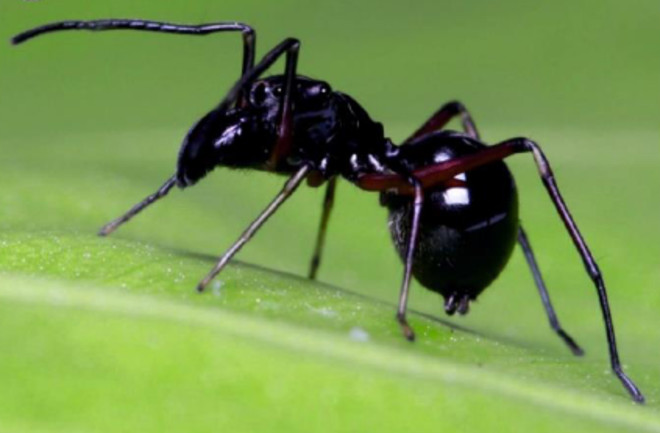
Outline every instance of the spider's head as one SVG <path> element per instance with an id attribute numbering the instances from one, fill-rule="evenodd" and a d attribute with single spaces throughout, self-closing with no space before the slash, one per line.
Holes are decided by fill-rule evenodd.
<path id="1" fill-rule="evenodd" d="M 314 150 L 320 151 L 338 132 L 341 128 L 339 114 L 337 109 L 339 94 L 333 91 L 328 83 L 297 75 L 293 83 L 291 96 L 294 148 L 314 159 L 308 152 Z M 276 130 L 279 125 L 281 105 L 283 101 L 285 89 L 285 77 L 281 75 L 276 75 L 254 82 L 249 90 L 248 103 L 251 108 L 263 113 L 262 117 L 266 125 Z"/>
<path id="2" fill-rule="evenodd" d="M 256 129 L 250 117 L 245 115 L 241 110 L 233 110 L 227 111 L 215 109 L 209 112 L 192 127 L 187 134 L 180 149 L 177 167 L 177 184 L 181 187 L 191 186 L 206 175 L 210 171 L 217 166 L 221 166 L 233 168 L 253 168 L 258 169 L 264 166 L 271 152 L 271 145 L 275 140 L 273 131 Z"/>
<path id="3" fill-rule="evenodd" d="M 293 110 L 297 115 L 304 114 L 309 114 L 321 110 L 327 110 L 331 105 L 333 97 L 333 93 L 331 88 L 328 83 L 298 75 L 293 81 L 292 98 Z M 278 111 L 282 100 L 284 96 L 285 82 L 285 77 L 282 75 L 276 75 L 254 82 L 250 88 L 249 93 L 249 103 L 252 107 L 265 109 L 271 114 L 275 115 Z"/>
<path id="4" fill-rule="evenodd" d="M 333 111 L 335 95 L 328 83 L 297 75 L 294 80 L 291 95 L 291 100 L 294 123 L 304 119 L 304 123 L 318 122 L 329 116 Z M 251 107 L 257 110 L 262 110 L 265 114 L 264 119 L 275 124 L 279 119 L 279 113 L 285 94 L 285 77 L 281 75 L 276 75 L 257 81 L 249 88 L 248 102 Z"/>

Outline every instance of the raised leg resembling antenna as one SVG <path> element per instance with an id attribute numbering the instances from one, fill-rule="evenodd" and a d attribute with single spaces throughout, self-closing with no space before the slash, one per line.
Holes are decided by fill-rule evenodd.
<path id="1" fill-rule="evenodd" d="M 113 30 L 133 30 L 166 33 L 194 35 L 206 35 L 219 32 L 240 31 L 243 37 L 243 47 L 244 51 L 242 69 L 242 75 L 254 66 L 255 54 L 256 34 L 253 28 L 245 24 L 237 22 L 223 22 L 198 25 L 186 25 L 152 21 L 129 19 L 104 19 L 102 20 L 80 21 L 67 21 L 57 22 L 34 28 L 21 33 L 12 38 L 12 44 L 19 44 L 43 34 L 60 31 L 75 30 L 90 30 L 94 31 Z"/>
<path id="2" fill-rule="evenodd" d="M 270 67 L 281 55 L 286 54 L 286 79 L 280 114 L 279 138 L 273 154 L 282 158 L 290 147 L 292 135 L 291 114 L 292 88 L 296 70 L 299 41 L 291 38 L 285 40 L 274 48 L 254 67 L 256 34 L 250 26 L 236 22 L 227 22 L 198 25 L 184 25 L 151 21 L 119 19 L 108 19 L 106 20 L 80 21 L 67 21 L 52 23 L 23 32 L 12 39 L 12 44 L 19 44 L 43 34 L 59 31 L 74 30 L 136 30 L 179 34 L 204 35 L 218 32 L 241 31 L 243 35 L 244 53 L 242 73 L 241 77 L 229 91 L 215 110 L 225 111 L 240 98 L 245 88 Z M 166 195 L 176 185 L 176 176 L 172 176 L 155 192 L 134 206 L 125 214 L 104 226 L 98 234 L 106 236 L 147 207 Z"/>
<path id="3" fill-rule="evenodd" d="M 224 22 L 196 25 L 185 25 L 153 21 L 124 19 L 106 19 L 104 20 L 78 21 L 65 21 L 52 23 L 25 31 L 12 38 L 12 44 L 20 44 L 44 34 L 61 31 L 76 30 L 102 31 L 107 30 L 131 30 L 190 35 L 206 35 L 219 32 L 240 31 L 243 37 L 243 51 L 242 76 L 254 66 L 255 56 L 256 33 L 253 28 L 245 24 L 237 22 Z M 131 208 L 127 213 L 105 225 L 100 231 L 98 235 L 105 236 L 111 233 L 145 208 L 166 195 L 176 185 L 176 177 L 172 176 L 155 192 Z"/>

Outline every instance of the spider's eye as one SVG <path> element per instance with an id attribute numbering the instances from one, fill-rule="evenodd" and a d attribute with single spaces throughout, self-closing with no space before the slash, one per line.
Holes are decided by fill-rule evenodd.
<path id="1" fill-rule="evenodd" d="M 330 89 L 328 85 L 322 84 L 319 89 L 319 94 L 322 95 L 326 95 L 330 93 Z"/>
<path id="2" fill-rule="evenodd" d="M 253 104 L 258 105 L 262 105 L 265 100 L 267 95 L 266 88 L 266 84 L 262 82 L 258 82 L 253 88 L 251 94 L 251 99 Z"/>
<path id="3" fill-rule="evenodd" d="M 273 94 L 278 97 L 282 95 L 283 91 L 283 88 L 280 86 L 278 86 L 273 89 Z"/>

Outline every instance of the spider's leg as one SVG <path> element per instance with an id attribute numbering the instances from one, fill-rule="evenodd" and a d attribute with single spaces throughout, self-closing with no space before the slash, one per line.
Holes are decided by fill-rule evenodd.
<path id="1" fill-rule="evenodd" d="M 291 150 L 293 134 L 293 108 L 293 97 L 294 81 L 296 76 L 296 72 L 300 42 L 294 39 L 289 39 L 288 47 L 286 49 L 285 84 L 282 99 L 280 103 L 278 133 L 278 139 L 272 152 L 268 164 L 271 169 L 276 169 L 281 162 L 285 160 L 289 155 Z"/>
<path id="2" fill-rule="evenodd" d="M 455 176 L 488 163 L 501 160 L 513 154 L 529 151 L 524 144 L 517 141 L 513 140 L 487 147 L 472 154 L 455 158 L 413 170 L 411 174 L 422 183 L 423 189 L 437 185 L 452 182 Z M 397 174 L 381 173 L 360 175 L 354 183 L 362 189 L 372 191 L 384 191 L 390 189 L 396 190 L 397 193 L 412 195 L 415 191 L 405 176 Z"/>
<path id="3" fill-rule="evenodd" d="M 313 280 L 316 279 L 317 272 L 320 265 L 321 259 L 329 217 L 333 206 L 335 194 L 337 178 L 333 177 L 328 182 L 324 199 L 321 220 L 318 232 L 313 256 L 310 265 L 308 277 Z"/>
<path id="4" fill-rule="evenodd" d="M 78 21 L 80 20 L 55 22 L 25 31 L 12 38 L 12 44 L 19 44 L 43 34 L 59 31 L 72 30 L 91 30 L 95 31 L 106 30 L 132 30 L 191 35 L 205 35 L 218 32 L 241 31 L 243 39 L 243 53 L 242 74 L 246 73 L 254 65 L 256 36 L 254 29 L 248 25 L 237 22 L 222 22 L 197 25 L 188 25 L 133 19 L 106 19 L 102 20 Z"/>
<path id="5" fill-rule="evenodd" d="M 571 336 L 562 329 L 552 304 L 546 287 L 529 241 L 524 229 L 520 226 L 518 232 L 518 241 L 523 251 L 525 258 L 532 273 L 535 283 L 537 287 L 551 327 L 567 345 L 574 355 L 579 356 L 583 355 L 584 351 L 574 340 Z"/>
<path id="6" fill-rule="evenodd" d="M 613 322 L 610 311 L 604 279 L 595 260 L 570 213 L 560 193 L 548 161 L 540 148 L 535 142 L 525 139 L 515 139 L 508 142 L 526 146 L 527 150 L 532 152 L 543 182 L 582 259 L 586 269 L 596 288 L 605 324 L 609 350 L 611 366 L 614 372 L 636 402 L 644 402 L 644 396 L 634 383 L 624 372 L 620 362 L 616 342 Z"/>
<path id="7" fill-rule="evenodd" d="M 99 232 L 99 236 L 106 236 L 110 234 L 114 231 L 121 225 L 128 221 L 145 208 L 161 198 L 168 194 L 171 189 L 176 185 L 176 174 L 167 180 L 158 190 L 135 205 L 127 212 L 123 215 L 115 219 L 103 226 Z"/>
<path id="8" fill-rule="evenodd" d="M 202 292 L 209 283 L 227 264 L 231 259 L 252 237 L 257 231 L 268 219 L 295 191 L 300 184 L 305 178 L 310 170 L 309 166 L 302 166 L 293 176 L 289 178 L 280 192 L 252 223 L 248 227 L 241 235 L 235 243 L 226 251 L 206 277 L 197 285 L 197 290 Z"/>
<path id="9" fill-rule="evenodd" d="M 412 176 L 407 179 L 413 185 L 414 191 L 414 199 L 411 204 L 412 212 L 412 218 L 405 259 L 404 268 L 404 274 L 401 286 L 397 312 L 396 317 L 402 329 L 405 338 L 410 341 L 414 341 L 415 337 L 414 331 L 409 325 L 406 318 L 406 313 L 412 273 L 412 266 L 418 237 L 420 217 L 423 203 L 423 191 L 421 182 Z"/>
<path id="10" fill-rule="evenodd" d="M 193 35 L 205 35 L 218 32 L 239 31 L 243 34 L 243 50 L 244 48 L 242 71 L 243 75 L 254 66 L 256 35 L 252 27 L 242 23 L 234 22 L 225 22 L 197 25 L 183 25 L 170 23 L 140 20 L 122 19 L 107 19 L 105 20 L 79 21 L 68 21 L 56 22 L 28 30 L 15 36 L 12 40 L 12 44 L 19 44 L 41 35 L 58 31 L 75 30 L 91 30 L 95 31 L 108 30 L 132 30 Z M 176 183 L 174 175 L 156 192 L 137 204 L 124 215 L 107 224 L 100 230 L 99 235 L 105 236 L 111 233 L 149 205 L 166 195 Z"/>
<path id="11" fill-rule="evenodd" d="M 287 53 L 287 66 L 289 63 L 289 51 L 294 50 L 297 54 L 298 40 L 287 39 L 265 55 L 258 65 L 251 69 L 238 80 L 223 100 L 217 110 L 225 110 L 239 98 L 241 93 L 242 89 L 272 65 L 282 54 Z M 99 234 L 103 236 L 107 235 L 148 206 L 168 193 L 176 182 L 176 176 L 173 176 L 155 193 L 149 196 L 144 200 L 136 205 L 127 213 L 123 216 L 111 222 L 102 228 Z M 287 103 L 290 105 L 290 99 Z"/>
<path id="12" fill-rule="evenodd" d="M 458 101 L 451 101 L 442 106 L 419 128 L 408 138 L 402 143 L 405 144 L 427 134 L 443 129 L 445 125 L 456 116 L 460 116 L 463 128 L 466 134 L 472 138 L 476 139 L 480 139 L 478 131 L 470 113 L 462 103 Z"/>
<path id="13" fill-rule="evenodd" d="M 414 170 L 412 173 L 415 178 L 419 179 L 424 187 L 428 187 L 446 182 L 456 175 L 487 164 L 492 162 L 501 160 L 513 154 L 531 152 L 534 158 L 543 183 L 549 194 L 552 201 L 583 261 L 588 274 L 595 285 L 605 325 L 611 365 L 613 371 L 636 402 L 644 402 L 644 397 L 633 381 L 626 376 L 620 363 L 613 324 L 603 278 L 594 258 L 590 251 L 568 209 L 559 191 L 548 161 L 538 145 L 534 142 L 525 138 L 514 138 L 486 148 L 472 154 L 448 160 L 440 163 Z M 363 189 L 380 191 L 390 189 L 394 189 L 403 194 L 412 194 L 411 187 L 404 176 L 393 174 L 368 174 L 357 179 L 356 184 Z"/>
<path id="14" fill-rule="evenodd" d="M 293 73 L 295 73 L 295 59 L 297 59 L 297 51 L 300 43 L 294 39 L 286 39 L 265 55 L 259 63 L 253 68 L 247 71 L 234 85 L 216 109 L 225 111 L 240 97 L 242 90 L 267 69 L 283 54 L 287 54 L 287 71 L 290 71 L 290 62 L 294 65 Z M 176 182 L 176 176 L 169 179 L 157 192 L 135 206 L 125 215 L 114 221 L 102 229 L 100 235 L 106 235 L 110 233 L 120 225 L 127 221 L 146 207 L 169 192 Z M 286 103 L 290 106 L 291 100 L 285 97 Z M 288 120 L 290 124 L 290 107 Z M 285 95 L 288 93 L 285 89 Z"/>

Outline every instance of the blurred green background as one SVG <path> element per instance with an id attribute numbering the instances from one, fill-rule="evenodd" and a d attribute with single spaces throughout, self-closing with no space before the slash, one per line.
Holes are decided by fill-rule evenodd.
<path id="1" fill-rule="evenodd" d="M 319 357 L 304 357 L 312 371 L 278 385 L 284 401 L 293 405 L 306 384 L 331 396 L 300 414 L 283 411 L 271 429 L 297 430 L 322 406 L 338 424 L 319 425 L 318 431 L 350 431 L 349 425 L 389 432 L 405 419 L 421 430 L 441 427 L 448 431 L 498 426 L 502 431 L 551 429 L 562 422 L 574 430 L 605 429 L 660 430 L 658 374 L 660 285 L 660 133 L 657 122 L 660 115 L 660 5 L 655 1 L 452 2 L 336 1 L 327 2 L 253 1 L 84 2 L 71 0 L 0 0 L 0 40 L 31 27 L 55 20 L 130 17 L 188 23 L 239 20 L 256 27 L 259 54 L 289 35 L 302 39 L 299 73 L 325 80 L 359 100 L 395 141 L 402 139 L 443 102 L 458 98 L 468 106 L 488 143 L 523 134 L 540 142 L 553 165 L 561 189 L 608 282 L 623 361 L 650 401 L 647 409 L 634 408 L 608 372 L 604 333 L 595 293 L 527 155 L 510 159 L 521 194 L 521 213 L 563 324 L 587 350 L 587 358 L 574 360 L 549 330 L 531 278 L 520 253 L 466 317 L 451 320 L 479 334 L 455 334 L 436 322 L 416 346 L 400 344 L 391 305 L 380 308 L 362 324 L 394 359 L 425 355 L 469 369 L 465 376 L 486 374 L 529 385 L 535 392 L 491 395 L 475 387 L 446 386 L 453 379 L 427 380 L 426 400 L 400 412 L 378 400 L 380 377 L 362 376 L 364 391 L 323 382 Z M 25 311 L 13 305 L 20 291 L 57 285 L 77 293 L 77 284 L 165 296 L 290 325 L 299 333 L 308 328 L 341 336 L 353 325 L 349 315 L 323 324 L 301 313 L 318 287 L 282 274 L 233 275 L 244 296 L 190 301 L 188 290 L 281 186 L 280 177 L 218 170 L 190 191 L 176 192 L 106 241 L 92 237 L 98 227 L 153 190 L 172 173 L 180 141 L 191 124 L 217 103 L 239 74 L 241 50 L 238 35 L 215 35 L 201 38 L 129 32 L 68 32 L 38 39 L 18 48 L 0 43 L 0 199 L 0 284 L 15 294 L 4 298 L 1 335 L 16 348 L 14 363 L 0 364 L 2 379 L 28 377 L 39 367 L 48 370 L 49 358 L 40 351 L 75 352 L 82 362 L 90 357 L 86 339 L 69 330 L 64 346 L 46 334 L 84 322 L 91 342 L 107 331 L 90 317 L 59 317 L 57 311 Z M 388 238 L 384 210 L 378 207 L 377 197 L 341 183 L 319 279 L 334 286 L 394 304 L 402 270 Z M 320 214 L 321 192 L 306 189 L 298 193 L 238 256 L 241 261 L 300 275 L 305 274 Z M 86 400 L 55 399 L 45 406 L 33 402 L 46 389 L 77 390 L 76 378 L 55 384 L 50 381 L 60 373 L 55 367 L 50 374 L 6 388 L 1 401 L 23 402 L 24 413 L 7 406 L 0 413 L 18 431 L 113 430 L 112 419 L 133 420 L 124 414 L 60 419 L 55 414 L 75 408 L 85 415 Z M 411 307 L 442 318 L 442 299 L 415 284 Z M 114 334 L 131 326 L 120 321 L 105 349 L 119 358 L 140 358 L 140 350 Z M 279 310 L 254 307 L 261 285 L 289 290 L 293 300 L 266 291 Z M 160 405 L 143 407 L 159 413 L 140 428 L 162 429 L 176 425 Z M 250 416 L 250 402 L 261 402 L 262 393 L 237 385 L 233 392 L 246 394 L 246 405 L 223 409 Z M 406 384 L 404 373 L 400 391 L 382 394 L 408 400 L 422 389 Z M 258 358 L 276 356 L 258 347 L 241 359 L 259 371 Z M 249 431 L 240 421 L 222 422 L 205 413 L 208 423 Z M 253 378 L 245 368 L 254 389 L 269 383 L 277 372 Z M 163 353 L 182 349 L 175 337 L 163 340 Z M 99 384 L 83 391 L 94 395 L 108 391 L 112 385 Z M 88 250 L 108 259 L 104 262 L 81 261 Z M 202 398 L 191 390 L 179 413 Z M 158 399 L 148 382 L 137 396 Z M 165 268 L 186 275 L 164 283 Z M 560 390 L 578 394 L 575 409 Z M 337 367 L 343 375 L 354 369 L 350 361 Z M 27 387 L 23 401 L 9 391 Z M 368 411 L 374 423 L 356 423 Z M 203 399 L 227 397 L 216 389 Z M 547 401 L 568 401 L 558 410 Z M 163 366 L 162 378 L 166 383 L 172 372 Z M 332 308 L 349 308 L 354 297 Z M 180 363 L 194 371 L 194 358 Z M 375 423 L 385 412 L 394 419 Z M 107 403 L 122 401 L 112 394 Z"/>
<path id="2" fill-rule="evenodd" d="M 49 1 L 28 2 L 5 0 L 0 7 L 4 38 L 28 27 L 62 18 L 135 17 L 195 23 L 241 19 L 257 28 L 261 52 L 290 35 L 303 40 L 300 71 L 330 81 L 337 88 L 348 92 L 363 102 L 372 114 L 390 127 L 414 125 L 444 100 L 459 97 L 472 108 L 485 132 L 495 125 L 512 125 L 515 133 L 532 134 L 532 126 L 559 128 L 628 129 L 655 128 L 659 110 L 658 4 L 652 1 L 636 1 L 626 4 L 616 1 L 586 2 L 467 1 L 463 2 L 419 1 L 407 6 L 395 1 L 367 2 L 229 1 L 111 2 Z M 43 129 L 71 132 L 72 123 L 77 131 L 116 130 L 156 127 L 184 127 L 198 114 L 214 104 L 237 75 L 241 55 L 237 36 L 219 35 L 197 39 L 161 35 L 118 33 L 110 35 L 57 35 L 22 48 L 19 53 L 2 48 L 3 135 L 33 129 L 36 118 Z M 55 101 L 69 109 L 43 112 Z M 18 82 L 19 77 L 30 84 L 29 93 Z"/>

